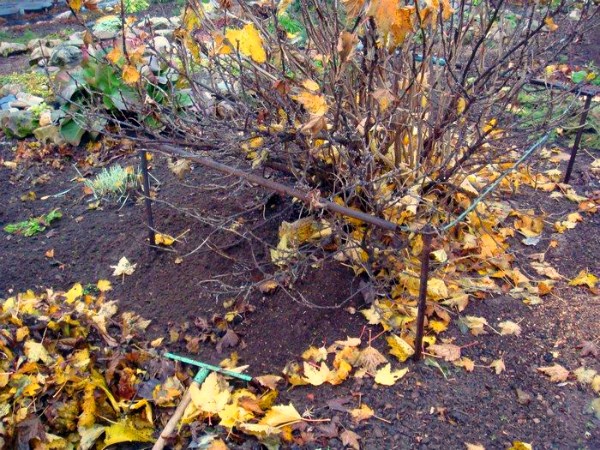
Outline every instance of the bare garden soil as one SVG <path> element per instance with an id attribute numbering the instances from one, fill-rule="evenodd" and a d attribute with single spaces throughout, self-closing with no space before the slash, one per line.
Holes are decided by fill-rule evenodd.
<path id="1" fill-rule="evenodd" d="M 113 281 L 112 298 L 120 300 L 121 310 L 132 310 L 153 321 L 147 339 L 164 336 L 167 350 L 189 354 L 186 342 L 171 338 L 169 332 L 187 322 L 193 330 L 195 320 L 224 314 L 228 296 L 214 293 L 218 287 L 205 281 L 221 279 L 227 284 L 254 283 L 262 278 L 261 272 L 242 270 L 254 264 L 249 245 L 221 232 L 213 241 L 223 249 L 216 252 L 203 249 L 177 260 L 199 246 L 212 230 L 209 226 L 163 202 L 190 206 L 201 216 L 227 216 L 246 209 L 258 200 L 267 205 L 248 214 L 243 224 L 268 243 L 276 243 L 278 222 L 292 218 L 293 210 L 285 208 L 291 199 L 274 202 L 271 194 L 252 185 L 223 198 L 193 187 L 208 179 L 221 184 L 235 183 L 196 165 L 181 181 L 168 170 L 166 158 L 157 156 L 151 163 L 153 176 L 161 182 L 154 207 L 156 230 L 175 236 L 189 230 L 172 249 L 154 250 L 149 247 L 142 203 L 133 197 L 122 203 L 102 203 L 98 209 L 89 209 L 90 195 L 85 195 L 78 177 L 97 173 L 102 164 L 138 165 L 138 157 L 126 148 L 115 147 L 109 157 L 99 152 L 92 167 L 86 161 L 90 154 L 83 148 L 64 154 L 52 153 L 42 160 L 26 159 L 14 170 L 0 164 L 0 227 L 59 208 L 64 217 L 35 237 L 14 236 L 0 230 L 0 299 L 27 289 L 68 290 L 75 282 L 94 283 L 101 278 Z M 600 342 L 599 298 L 584 287 L 568 287 L 565 282 L 539 305 L 530 307 L 506 295 L 470 303 L 465 313 L 486 318 L 491 324 L 504 320 L 521 321 L 522 336 L 462 334 L 455 324 L 446 332 L 479 367 L 503 357 L 507 369 L 498 375 L 490 368 L 478 367 L 471 373 L 439 361 L 445 372 L 423 363 L 407 362 L 410 372 L 393 387 L 378 387 L 370 379 L 349 381 L 337 387 L 299 387 L 280 393 L 280 403 L 292 402 L 300 412 L 311 408 L 315 417 L 332 418 L 358 434 L 364 449 L 422 448 L 427 449 L 465 448 L 465 442 L 480 443 L 489 449 L 506 449 L 514 440 L 529 442 L 537 449 L 600 449 L 600 421 L 588 410 L 595 393 L 575 382 L 551 383 L 535 369 L 557 363 L 572 370 L 585 365 L 600 371 L 599 355 L 582 356 L 579 347 L 584 341 Z M 196 359 L 216 364 L 235 349 L 251 375 L 279 374 L 287 362 L 298 358 L 309 345 L 328 345 L 337 340 L 369 332 L 362 314 L 349 312 L 348 307 L 360 309 L 359 281 L 351 270 L 333 262 L 311 269 L 294 287 L 307 300 L 319 306 L 333 306 L 353 297 L 338 309 L 310 308 L 279 290 L 268 296 L 255 291 L 247 298 L 254 311 L 242 312 L 233 327 L 243 342 L 219 353 L 213 343 L 201 343 Z M 570 280 L 582 269 L 600 274 L 600 214 L 586 215 L 585 220 L 562 236 L 558 246 L 549 250 L 545 260 Z M 576 209 L 572 202 L 525 188 L 509 200 L 515 207 L 548 213 L 548 227 L 561 216 Z M 571 183 L 581 196 L 600 190 L 599 180 L 586 172 L 592 155 L 599 157 L 597 149 L 579 156 Z M 298 448 L 344 448 L 337 438 L 327 439 L 327 429 L 314 426 L 311 433 L 298 436 Z M 370 406 L 378 417 L 356 425 L 343 410 L 341 398 L 352 408 L 362 402 Z M 136 272 L 122 280 L 112 277 L 113 266 L 124 256 L 137 265 Z M 528 255 L 548 246 L 550 232 L 534 250 L 515 241 L 513 248 L 518 260 L 526 261 Z M 13 161 L 16 142 L 1 138 L 0 161 Z M 254 256 L 268 264 L 268 252 L 254 246 Z M 382 337 L 372 344 L 386 354 L 386 344 Z M 242 448 L 260 448 L 258 443 L 246 442 Z M 26 200 L 30 191 L 35 192 L 35 200 Z M 44 255 L 53 248 L 54 258 Z M 382 330 L 372 327 L 373 336 Z"/>

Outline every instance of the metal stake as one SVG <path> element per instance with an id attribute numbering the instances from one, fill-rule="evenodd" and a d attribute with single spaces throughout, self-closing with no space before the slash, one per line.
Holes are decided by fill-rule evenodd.
<path id="1" fill-rule="evenodd" d="M 419 291 L 417 322 L 417 328 L 416 332 L 414 360 L 417 361 L 421 359 L 422 354 L 424 327 L 425 312 L 426 306 L 427 288 L 429 273 L 429 265 L 432 239 L 434 230 L 432 226 L 428 224 L 422 229 L 421 234 L 423 241 L 423 247 L 421 257 L 421 265 Z"/>
<path id="2" fill-rule="evenodd" d="M 580 119 L 579 125 L 574 144 L 572 148 L 570 157 L 566 171 L 564 179 L 564 183 L 568 183 L 570 179 L 574 165 L 577 153 L 579 149 L 585 125 L 587 121 L 588 114 L 590 110 L 592 98 L 592 95 L 586 95 L 586 99 L 584 109 L 581 114 Z"/>
<path id="3" fill-rule="evenodd" d="M 150 186 L 148 169 L 147 158 L 147 153 L 144 149 L 140 151 L 141 161 L 141 166 L 144 196 L 145 196 L 144 202 L 145 202 L 146 215 L 148 230 L 148 235 L 151 247 L 155 245 L 155 239 L 154 224 L 152 208 L 152 204 L 150 196 Z"/>

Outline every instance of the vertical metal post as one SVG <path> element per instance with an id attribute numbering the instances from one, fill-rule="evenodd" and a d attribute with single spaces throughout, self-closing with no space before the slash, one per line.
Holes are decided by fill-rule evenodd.
<path id="1" fill-rule="evenodd" d="M 575 139 L 574 144 L 572 148 L 570 157 L 566 171 L 564 179 L 564 183 L 568 183 L 570 179 L 574 165 L 577 153 L 579 149 L 585 125 L 587 121 L 588 114 L 590 110 L 593 95 L 586 95 L 586 99 L 584 109 L 581 114 L 580 119 L 579 125 Z"/>
<path id="2" fill-rule="evenodd" d="M 424 323 L 426 306 L 427 288 L 429 273 L 431 246 L 433 235 L 433 227 L 428 224 L 422 229 L 421 234 L 423 241 L 423 247 L 421 257 L 421 265 L 419 291 L 417 322 L 417 326 L 415 342 L 415 352 L 413 357 L 416 362 L 421 359 L 423 345 Z"/>
<path id="3" fill-rule="evenodd" d="M 147 153 L 144 149 L 140 151 L 141 162 L 141 166 L 143 186 L 145 201 L 146 217 L 148 229 L 148 235 L 151 247 L 155 245 L 155 237 L 153 215 L 152 208 L 152 204 L 150 196 L 150 186 L 148 169 L 147 158 Z"/>

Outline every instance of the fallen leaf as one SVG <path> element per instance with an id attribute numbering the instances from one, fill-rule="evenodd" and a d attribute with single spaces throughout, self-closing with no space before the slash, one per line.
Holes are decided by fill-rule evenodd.
<path id="1" fill-rule="evenodd" d="M 272 407 L 258 423 L 262 425 L 267 425 L 275 428 L 279 428 L 299 422 L 303 420 L 301 416 L 291 403 L 287 405 L 276 405 Z"/>
<path id="2" fill-rule="evenodd" d="M 584 269 L 584 270 L 580 271 L 578 275 L 568 283 L 570 284 L 568 285 L 575 286 L 585 285 L 592 289 L 595 287 L 598 282 L 598 277 Z"/>
<path id="3" fill-rule="evenodd" d="M 498 324 L 498 325 L 500 329 L 500 334 L 503 335 L 514 335 L 518 336 L 520 335 L 522 330 L 521 329 L 520 325 L 512 321 L 503 321 Z"/>
<path id="4" fill-rule="evenodd" d="M 494 369 L 496 374 L 498 375 L 502 373 L 506 369 L 505 364 L 502 358 L 495 360 L 488 366 L 493 369 Z"/>
<path id="5" fill-rule="evenodd" d="M 514 441 L 512 445 L 508 450 L 533 450 L 533 448 L 531 444 L 519 441 Z"/>
<path id="6" fill-rule="evenodd" d="M 113 445 L 128 442 L 154 442 L 153 433 L 153 429 L 152 427 L 140 429 L 136 428 L 132 422 L 127 417 L 105 428 L 105 432 L 104 449 Z"/>
<path id="7" fill-rule="evenodd" d="M 370 418 L 374 415 L 374 411 L 364 403 L 359 406 L 361 407 L 350 410 L 350 414 L 355 422 L 359 422 L 364 420 L 368 420 Z"/>
<path id="8" fill-rule="evenodd" d="M 344 447 L 348 447 L 354 450 L 360 450 L 360 446 L 359 442 L 360 436 L 354 432 L 350 430 L 346 429 L 339 436 L 342 443 Z"/>
<path id="9" fill-rule="evenodd" d="M 106 292 L 112 289 L 112 286 L 110 281 L 106 280 L 99 280 L 97 283 L 97 287 L 100 292 Z"/>
<path id="10" fill-rule="evenodd" d="M 74 302 L 78 299 L 83 295 L 83 288 L 81 284 L 80 283 L 76 283 L 71 289 L 64 294 L 65 299 L 66 303 L 70 304 Z"/>
<path id="11" fill-rule="evenodd" d="M 551 382 L 562 382 L 566 381 L 570 373 L 567 369 L 557 363 L 552 366 L 541 367 L 536 370 L 543 373 L 549 377 Z"/>
<path id="12" fill-rule="evenodd" d="M 452 362 L 458 360 L 461 356 L 461 349 L 459 346 L 452 344 L 436 344 L 428 346 L 428 350 L 437 356 L 442 358 L 447 361 Z"/>
<path id="13" fill-rule="evenodd" d="M 253 23 L 249 23 L 241 29 L 228 29 L 225 35 L 226 39 L 231 43 L 233 49 L 239 49 L 239 52 L 243 55 L 249 57 L 255 62 L 259 64 L 266 62 L 267 58 L 266 52 L 263 46 L 263 41 Z"/>
<path id="14" fill-rule="evenodd" d="M 394 385 L 397 380 L 405 376 L 409 369 L 407 368 L 400 369 L 393 371 L 391 369 L 391 365 L 392 364 L 388 363 L 376 372 L 375 378 L 375 382 L 382 385 L 389 386 Z"/>
<path id="15" fill-rule="evenodd" d="M 416 352 L 411 345 L 403 339 L 395 334 L 392 334 L 386 338 L 386 339 L 390 348 L 389 352 L 394 356 L 396 356 L 400 362 L 404 362 Z"/>
<path id="16" fill-rule="evenodd" d="M 465 442 L 466 450 L 485 450 L 485 448 L 483 445 L 476 443 L 478 444 L 474 444 Z"/>
<path id="17" fill-rule="evenodd" d="M 116 266 L 109 266 L 114 269 L 113 276 L 130 275 L 134 273 L 137 264 L 132 264 L 128 261 L 126 257 L 122 257 Z"/>

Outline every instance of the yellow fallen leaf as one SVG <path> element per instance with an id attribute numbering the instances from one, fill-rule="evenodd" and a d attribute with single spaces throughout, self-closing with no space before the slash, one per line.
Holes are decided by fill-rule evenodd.
<path id="1" fill-rule="evenodd" d="M 478 444 L 474 444 L 466 442 L 465 441 L 466 450 L 485 450 L 485 448 L 483 445 L 476 443 Z"/>
<path id="2" fill-rule="evenodd" d="M 427 296 L 434 300 L 441 300 L 448 297 L 449 295 L 448 289 L 444 281 L 438 278 L 430 278 L 427 284 Z"/>
<path id="3" fill-rule="evenodd" d="M 106 54 L 106 56 L 107 60 L 114 64 L 118 64 L 116 63 L 122 58 L 123 54 L 119 46 L 115 46 L 110 52 Z"/>
<path id="4" fill-rule="evenodd" d="M 554 21 L 552 17 L 546 17 L 544 20 L 544 22 L 548 28 L 549 31 L 552 32 L 556 31 L 559 27 Z"/>
<path id="5" fill-rule="evenodd" d="M 155 242 L 157 245 L 172 246 L 176 239 L 169 235 L 161 233 L 156 233 L 155 236 Z"/>
<path id="6" fill-rule="evenodd" d="M 368 420 L 370 418 L 374 415 L 374 411 L 364 403 L 359 406 L 361 407 L 350 410 L 350 414 L 355 422 L 359 422 L 364 420 Z"/>
<path id="7" fill-rule="evenodd" d="M 382 385 L 389 386 L 394 385 L 397 380 L 405 376 L 409 369 L 407 368 L 400 369 L 393 371 L 391 369 L 391 365 L 392 364 L 388 363 L 376 372 L 375 378 L 375 382 Z"/>
<path id="8" fill-rule="evenodd" d="M 322 362 L 319 368 L 314 367 L 314 366 L 304 361 L 304 380 L 312 385 L 317 386 L 321 385 L 326 382 L 330 375 L 330 370 L 327 366 L 325 362 Z"/>
<path id="9" fill-rule="evenodd" d="M 70 304 L 72 303 L 83 295 L 83 288 L 81 284 L 80 283 L 76 283 L 71 289 L 64 294 L 65 299 L 66 303 Z"/>
<path id="10" fill-rule="evenodd" d="M 310 79 L 307 79 L 302 82 L 302 86 L 307 90 L 311 92 L 317 92 L 321 89 L 320 88 L 319 84 L 314 81 Z"/>
<path id="11" fill-rule="evenodd" d="M 110 281 L 106 280 L 99 280 L 97 283 L 97 287 L 100 292 L 106 292 L 112 289 L 112 285 Z"/>
<path id="12" fill-rule="evenodd" d="M 459 319 L 461 324 L 462 324 L 469 328 L 472 334 L 475 335 L 485 334 L 487 333 L 483 327 L 488 324 L 486 319 L 482 317 L 470 316 L 466 316 Z"/>
<path id="13" fill-rule="evenodd" d="M 261 64 L 266 62 L 267 56 L 263 45 L 263 41 L 253 23 L 249 23 L 241 29 L 231 29 L 227 30 L 225 35 L 227 40 L 231 43 L 233 49 L 239 49 L 239 52 L 243 55 L 249 57 L 255 62 Z"/>
<path id="14" fill-rule="evenodd" d="M 533 448 L 531 444 L 519 441 L 514 441 L 512 445 L 508 450 L 533 450 Z"/>
<path id="15" fill-rule="evenodd" d="M 595 287 L 598 282 L 599 278 L 585 269 L 580 271 L 578 275 L 568 283 L 570 284 L 568 285 L 575 286 L 585 285 L 592 289 Z"/>
<path id="16" fill-rule="evenodd" d="M 404 362 L 415 353 L 414 349 L 410 344 L 400 337 L 394 334 L 392 334 L 386 338 L 387 342 L 390 347 L 389 353 L 397 357 L 400 362 Z"/>
<path id="17" fill-rule="evenodd" d="M 287 405 L 274 405 L 259 422 L 260 425 L 266 425 L 271 427 L 278 428 L 296 423 L 302 421 L 302 417 L 291 403 Z"/>
<path id="18" fill-rule="evenodd" d="M 212 414 L 218 414 L 223 409 L 230 399 L 230 394 L 227 382 L 215 372 L 211 372 L 199 388 L 195 383 L 190 386 L 190 392 L 193 405 L 203 413 Z"/>
<path id="19" fill-rule="evenodd" d="M 138 429 L 127 417 L 105 428 L 105 437 L 103 449 L 116 444 L 128 442 L 154 442 L 153 433 L 153 427 Z"/>
<path id="20" fill-rule="evenodd" d="M 32 340 L 30 340 L 24 343 L 24 352 L 30 362 L 36 362 L 41 361 L 45 364 L 51 363 L 53 359 L 49 354 L 45 348 L 42 343 L 38 343 Z"/>
<path id="21" fill-rule="evenodd" d="M 459 360 L 453 362 L 454 365 L 459 367 L 463 367 L 467 372 L 471 372 L 474 370 L 475 364 L 470 358 L 462 356 Z"/>
<path id="22" fill-rule="evenodd" d="M 302 353 L 302 359 L 309 361 L 309 360 L 318 363 L 327 359 L 327 351 L 325 347 L 317 348 L 312 346 Z"/>

